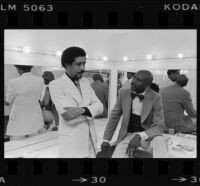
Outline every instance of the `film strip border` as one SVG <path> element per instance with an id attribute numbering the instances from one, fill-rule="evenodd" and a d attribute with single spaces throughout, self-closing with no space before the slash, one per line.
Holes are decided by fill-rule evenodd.
<path id="1" fill-rule="evenodd" d="M 13 29 L 24 28 L 39 29 L 43 28 L 56 29 L 71 29 L 75 28 L 88 29 L 96 29 L 100 28 L 109 29 L 114 29 L 123 28 L 130 29 L 151 28 L 158 29 L 179 28 L 190 29 L 199 28 L 200 24 L 200 5 L 193 1 L 186 1 L 183 3 L 168 2 L 170 3 L 151 2 L 77 2 L 40 3 L 36 2 L 7 2 L 5 3 L 0 3 L 1 7 L 0 16 L 0 28 L 5 29 L 9 28 Z M 72 186 L 72 179 L 76 177 L 81 176 L 87 179 L 92 183 L 94 175 L 99 178 L 106 176 L 107 181 L 111 184 L 139 183 L 142 185 L 151 182 L 151 185 L 163 184 L 170 185 L 177 185 L 177 181 L 173 181 L 172 178 L 184 177 L 187 179 L 185 183 L 196 185 L 200 183 L 199 177 L 200 171 L 200 164 L 198 159 L 178 159 L 166 160 L 142 159 L 126 160 L 122 159 L 118 160 L 114 159 L 104 159 L 86 160 L 82 159 L 76 160 L 72 159 L 68 160 L 57 159 L 15 159 L 4 160 L 3 157 L 0 161 L 0 185 L 2 183 L 1 176 L 5 176 L 6 185 L 56 185 L 64 185 L 69 182 Z M 196 182 L 193 181 L 196 177 Z M 51 12 L 51 6 L 53 9 Z"/>
<path id="2" fill-rule="evenodd" d="M 5 1 L 7 3 L 0 3 L 0 27 L 12 28 L 17 26 L 21 28 L 25 27 L 38 28 L 88 28 L 153 28 L 178 28 L 182 27 L 187 28 L 200 27 L 200 2 L 199 4 L 194 1 L 187 1 L 183 3 L 169 2 L 166 1 L 162 3 L 157 1 L 151 2 L 124 2 L 120 1 L 116 2 L 98 2 L 100 1 L 92 2 L 83 2 L 79 1 L 73 2 L 42 3 L 32 2 L 23 3 L 25 2 L 14 3 Z"/>
<path id="3" fill-rule="evenodd" d="M 174 160 L 170 161 L 163 159 L 157 160 L 151 159 L 137 159 L 133 160 L 129 159 L 128 160 L 122 159 L 119 162 L 119 159 L 109 159 L 85 160 L 83 159 L 78 161 L 74 159 L 66 160 L 62 159 L 58 160 L 52 159 L 36 160 L 21 159 L 17 160 L 12 160 L 0 161 L 1 167 L 0 171 L 0 175 L 5 175 L 6 185 L 46 185 L 47 183 L 51 185 L 53 184 L 62 185 L 72 182 L 73 179 L 81 177 L 92 183 L 94 177 L 99 178 L 98 182 L 105 181 L 109 182 L 111 185 L 114 184 L 139 183 L 142 185 L 151 182 L 152 185 L 158 185 L 162 184 L 167 185 L 172 185 L 177 184 L 176 178 L 177 179 L 181 177 L 185 179 L 185 183 L 193 183 L 194 186 L 198 185 L 200 181 L 199 175 L 200 169 L 199 165 L 197 166 L 198 161 L 188 160 Z M 195 183 L 194 178 L 196 181 Z"/>

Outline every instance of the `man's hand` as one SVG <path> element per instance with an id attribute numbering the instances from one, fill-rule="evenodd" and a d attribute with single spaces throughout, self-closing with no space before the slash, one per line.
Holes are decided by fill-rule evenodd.
<path id="1" fill-rule="evenodd" d="M 140 146 L 141 136 L 138 134 L 136 134 L 131 140 L 128 145 L 126 152 L 126 155 L 127 153 L 130 158 L 136 157 L 135 156 L 137 151 L 139 146 Z"/>
<path id="2" fill-rule="evenodd" d="M 64 110 L 67 110 L 65 112 L 61 114 L 63 118 L 67 121 L 74 119 L 78 117 L 82 114 L 83 109 L 82 108 L 72 107 L 64 107 Z"/>
<path id="3" fill-rule="evenodd" d="M 101 150 L 105 152 L 107 152 L 109 150 L 110 146 L 111 145 L 107 142 L 102 142 L 101 146 Z"/>

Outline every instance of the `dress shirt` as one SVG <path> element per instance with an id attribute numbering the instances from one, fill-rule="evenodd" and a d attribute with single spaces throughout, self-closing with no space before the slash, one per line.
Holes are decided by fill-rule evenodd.
<path id="1" fill-rule="evenodd" d="M 143 101 L 140 102 L 140 99 L 136 96 L 132 101 L 132 113 L 137 115 L 141 116 L 142 107 Z M 140 135 L 142 140 L 147 140 L 148 138 L 147 134 L 144 132 L 138 132 L 140 133 L 136 133 Z M 145 96 L 144 95 L 146 91 L 146 90 L 142 93 L 139 94 L 141 95 Z"/>

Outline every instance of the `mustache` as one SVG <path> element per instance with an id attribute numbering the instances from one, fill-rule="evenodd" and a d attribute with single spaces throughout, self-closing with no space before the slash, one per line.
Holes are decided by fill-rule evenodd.
<path id="1" fill-rule="evenodd" d="M 81 71 L 77 74 L 81 74 L 85 72 L 86 71 Z"/>

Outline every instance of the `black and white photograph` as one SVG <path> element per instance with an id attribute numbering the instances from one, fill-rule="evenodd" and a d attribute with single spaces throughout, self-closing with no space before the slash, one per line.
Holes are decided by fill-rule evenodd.
<path id="1" fill-rule="evenodd" d="M 131 158 L 197 158 L 197 31 L 193 29 L 62 29 L 4 29 L 4 36 L 4 158 Z"/>

